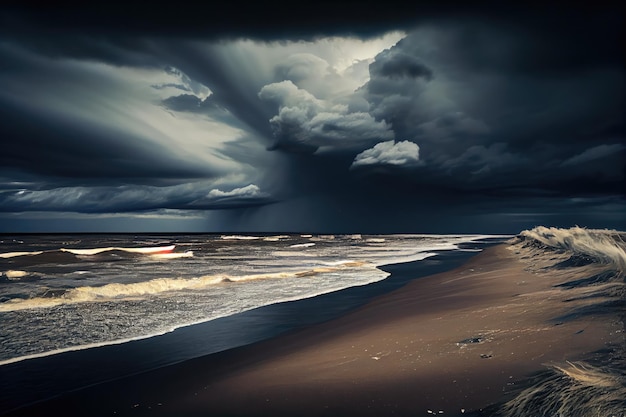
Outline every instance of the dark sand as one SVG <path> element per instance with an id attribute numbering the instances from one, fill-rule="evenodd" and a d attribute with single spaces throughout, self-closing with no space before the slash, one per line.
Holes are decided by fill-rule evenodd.
<path id="1" fill-rule="evenodd" d="M 10 415 L 85 415 L 251 416 L 376 415 L 462 415 L 505 400 L 513 394 L 517 385 L 532 374 L 545 369 L 546 364 L 580 360 L 603 348 L 624 343 L 623 325 L 616 315 L 571 313 L 597 300 L 579 296 L 572 298 L 573 290 L 554 286 L 577 277 L 567 270 L 545 273 L 531 272 L 511 245 L 501 245 L 488 249 L 457 269 L 417 280 L 340 318 L 259 343 L 196 359 L 110 383 L 96 386 L 18 411 Z M 590 265 L 576 270 L 582 279 L 601 266 Z"/>

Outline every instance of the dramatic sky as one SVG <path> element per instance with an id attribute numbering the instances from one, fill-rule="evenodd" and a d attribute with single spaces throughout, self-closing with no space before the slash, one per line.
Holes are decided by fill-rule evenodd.
<path id="1" fill-rule="evenodd" d="M 167 8 L 106 6 L 37 8 L 3 7 L 0 12 L 0 232 L 82 231 L 227 232 L 469 232 L 514 233 L 537 224 L 626 229 L 625 175 L 626 147 L 624 123 L 625 71 L 622 55 L 623 10 L 605 5 L 566 9 L 511 6 L 473 8 L 392 2 L 311 2 L 250 4 L 233 0 L 216 7 L 195 7 L 173 1 Z"/>

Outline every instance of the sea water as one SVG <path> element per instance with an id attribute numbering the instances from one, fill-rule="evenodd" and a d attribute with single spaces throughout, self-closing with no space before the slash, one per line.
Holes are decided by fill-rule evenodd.
<path id="1" fill-rule="evenodd" d="M 457 251 L 460 244 L 491 237 L 484 235 L 389 235 L 385 236 L 345 235 L 140 235 L 22 235 L 0 237 L 0 366 L 28 359 L 155 336 L 186 326 L 236 314 L 262 306 L 314 296 L 385 279 L 389 274 L 380 269 L 381 265 L 424 260 L 442 251 Z"/>

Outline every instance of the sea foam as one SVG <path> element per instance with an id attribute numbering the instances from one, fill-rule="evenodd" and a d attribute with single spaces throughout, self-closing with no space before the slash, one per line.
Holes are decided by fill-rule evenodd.
<path id="1" fill-rule="evenodd" d="M 41 251 L 34 251 L 26 252 L 22 251 L 20 252 L 16 252 L 0 253 L 0 258 L 10 258 L 24 256 L 28 256 L 39 255 L 45 252 Z"/>
<path id="2" fill-rule="evenodd" d="M 75 249 L 61 248 L 60 251 L 64 252 L 68 252 L 77 255 L 94 255 L 105 252 L 114 251 L 121 251 L 130 253 L 149 254 L 159 254 L 168 253 L 174 250 L 175 245 L 167 245 L 169 246 L 147 247 L 132 248 L 124 247 L 109 247 L 86 249 Z"/>
<path id="3" fill-rule="evenodd" d="M 7 279 L 12 280 L 19 280 L 19 279 L 28 275 L 28 271 L 16 270 L 8 270 L 3 273 L 3 274 Z"/>
<path id="4" fill-rule="evenodd" d="M 0 304 L 0 312 L 5 312 L 39 308 L 48 308 L 68 304 L 91 302 L 101 302 L 159 295 L 167 292 L 204 289 L 213 285 L 260 280 L 271 280 L 309 277 L 322 274 L 343 271 L 350 269 L 375 269 L 376 265 L 366 262 L 346 261 L 335 265 L 271 273 L 250 274 L 238 276 L 225 274 L 208 275 L 192 278 L 158 278 L 136 283 L 112 283 L 100 286 L 83 286 L 70 289 L 43 293 L 43 296 L 28 298 L 13 298 Z M 19 277 L 21 271 L 7 271 L 12 272 L 15 277 Z"/>

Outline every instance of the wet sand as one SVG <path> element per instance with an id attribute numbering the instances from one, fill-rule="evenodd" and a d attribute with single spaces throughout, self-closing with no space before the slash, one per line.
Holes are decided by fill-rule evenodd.
<path id="1" fill-rule="evenodd" d="M 624 343 L 623 324 L 615 314 L 583 314 L 585 307 L 603 301 L 597 297 L 585 297 L 585 288 L 555 287 L 563 282 L 585 277 L 602 270 L 601 265 L 590 265 L 579 268 L 540 272 L 518 254 L 515 246 L 506 244 L 489 248 L 455 270 L 419 279 L 340 318 L 255 344 L 192 360 L 132 377 L 82 390 L 17 412 L 10 415 L 90 415 L 246 416 L 446 415 L 466 415 L 507 399 L 515 393 L 517 385 L 534 373 L 546 369 L 546 364 L 559 364 L 584 359 L 598 350 Z"/>

